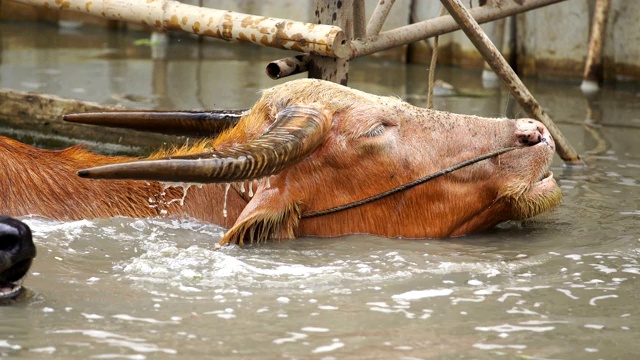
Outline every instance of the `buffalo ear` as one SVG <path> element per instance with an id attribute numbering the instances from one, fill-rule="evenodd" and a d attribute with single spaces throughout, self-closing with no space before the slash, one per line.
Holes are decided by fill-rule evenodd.
<path id="1" fill-rule="evenodd" d="M 252 244 L 274 239 L 292 239 L 296 237 L 296 233 L 300 216 L 300 211 L 299 206 L 291 202 L 287 202 L 285 198 L 276 187 L 257 192 L 241 213 L 233 226 L 228 230 L 218 244 L 222 246 L 232 244 L 243 246 L 245 241 Z"/>

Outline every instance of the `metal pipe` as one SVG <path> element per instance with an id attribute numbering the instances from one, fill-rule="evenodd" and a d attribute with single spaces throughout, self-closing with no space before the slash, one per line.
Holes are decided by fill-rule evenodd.
<path id="1" fill-rule="evenodd" d="M 25 4 L 59 10 L 65 10 L 94 15 L 102 18 L 132 22 L 152 27 L 158 30 L 177 30 L 230 41 L 235 40 L 263 46 L 292 50 L 324 56 L 341 58 L 349 55 L 349 41 L 342 29 L 336 26 L 307 23 L 290 20 L 251 15 L 184 4 L 174 0 L 150 0 L 146 1 L 128 0 L 67 0 L 63 1 L 37 0 L 15 0 Z"/>
<path id="2" fill-rule="evenodd" d="M 351 24 L 353 20 L 354 0 L 315 0 L 315 22 L 319 24 L 331 24 L 342 28 L 348 43 L 353 37 L 353 26 Z M 347 85 L 348 79 L 349 59 L 345 58 L 332 58 L 324 56 L 312 55 L 308 64 L 308 77 L 326 80 L 345 85 Z"/>
<path id="3" fill-rule="evenodd" d="M 504 43 L 504 35 L 505 25 L 506 19 L 502 18 L 504 19 L 499 19 L 494 22 L 491 37 L 498 50 L 502 52 Z M 488 63 L 485 62 L 483 68 L 481 76 L 483 82 L 483 86 L 491 87 L 496 84 L 500 81 L 491 68 Z"/>
<path id="4" fill-rule="evenodd" d="M 501 54 L 461 2 L 460 0 L 441 0 L 442 4 L 446 7 L 448 11 L 482 55 L 487 62 L 516 99 L 525 112 L 530 116 L 542 122 L 548 129 L 556 144 L 556 150 L 559 156 L 567 163 L 573 165 L 585 165 L 575 150 L 569 143 L 558 128 L 515 73 Z"/>
<path id="5" fill-rule="evenodd" d="M 365 12 L 365 0 L 354 0 L 353 5 L 353 19 L 354 17 L 353 26 L 353 38 L 362 38 L 366 37 Z"/>
<path id="6" fill-rule="evenodd" d="M 310 60 L 310 55 L 306 54 L 285 58 L 273 61 L 268 64 L 265 70 L 267 75 L 272 79 L 277 79 L 288 76 L 301 73 L 306 72 L 308 68 L 308 64 Z"/>
<path id="7" fill-rule="evenodd" d="M 367 38 L 351 40 L 351 59 L 357 57 L 368 55 L 373 53 L 427 38 L 459 30 L 459 26 L 451 16 L 442 16 L 384 32 L 378 34 L 395 0 L 380 0 L 377 5 L 367 27 Z M 566 0 L 528 0 L 522 6 L 512 1 L 496 0 L 490 4 L 469 10 L 479 22 L 487 22 L 506 17 L 540 7 L 560 2 Z M 287 67 L 285 63 L 292 63 L 291 57 L 272 62 L 268 65 L 267 74 L 273 73 L 280 78 L 298 73 L 297 71 L 288 73 L 291 69 Z M 314 77 L 325 78 L 324 76 L 315 75 Z M 328 64 L 333 68 L 333 64 Z"/>
<path id="8" fill-rule="evenodd" d="M 431 58 L 428 75 L 428 80 L 427 103 L 427 109 L 433 109 L 433 101 L 435 81 L 435 69 L 437 61 L 438 55 L 439 40 L 439 36 L 434 36 L 434 43 L 432 51 Z"/>
<path id="9" fill-rule="evenodd" d="M 366 30 L 366 36 L 370 37 L 377 36 L 381 29 L 389 13 L 389 12 L 395 1 L 396 0 L 379 0 L 367 25 Z"/>
<path id="10" fill-rule="evenodd" d="M 459 26 L 451 16 L 444 16 L 408 25 L 380 33 L 377 37 L 373 35 L 375 32 L 369 33 L 369 25 L 367 29 L 368 38 L 364 39 L 360 39 L 351 41 L 351 52 L 350 59 L 367 55 L 431 37 L 459 30 Z M 483 23 L 506 17 L 548 5 L 560 2 L 566 0 L 530 0 L 524 1 L 521 6 L 518 2 L 511 0 L 501 0 L 496 2 L 495 6 L 482 6 L 471 9 L 470 12 L 478 23 Z"/>
<path id="11" fill-rule="evenodd" d="M 583 92 L 594 92 L 599 90 L 599 84 L 602 80 L 602 49 L 603 51 L 608 14 L 611 2 L 611 0 L 597 0 L 591 26 L 591 31 L 587 57 L 583 76 L 583 80 L 580 87 Z"/>
<path id="12" fill-rule="evenodd" d="M 427 108 L 433 109 L 433 100 L 435 80 L 435 71 L 438 55 L 439 41 L 439 37 L 437 34 L 434 38 L 434 42 L 432 48 L 431 61 L 430 61 L 428 77 L 427 105 Z M 441 6 L 440 12 L 438 16 L 444 16 L 446 12 L 445 8 Z"/>

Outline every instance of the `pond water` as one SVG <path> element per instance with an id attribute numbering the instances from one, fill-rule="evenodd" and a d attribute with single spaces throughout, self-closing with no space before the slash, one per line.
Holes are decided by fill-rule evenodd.
<path id="1" fill-rule="evenodd" d="M 564 203 L 553 212 L 522 223 L 511 222 L 487 232 L 449 240 L 401 240 L 359 235 L 330 239 L 307 238 L 246 248 L 228 247 L 216 252 L 213 246 L 224 229 L 192 220 L 117 218 L 63 222 L 32 216 L 22 218 L 33 230 L 39 253 L 26 283 L 32 292 L 24 304 L 0 308 L 0 355 L 18 358 L 114 359 L 215 358 L 238 359 L 437 359 L 472 358 L 592 359 L 635 359 L 640 350 L 640 86 L 628 83 L 608 84 L 596 98 L 585 99 L 576 83 L 550 80 L 527 80 L 527 85 L 588 163 L 586 168 L 567 168 L 556 158 L 552 169 L 564 193 Z M 285 52 L 205 41 L 203 47 L 192 37 L 175 37 L 170 43 L 168 61 L 151 61 L 149 48 L 135 43 L 144 33 L 112 33 L 98 29 L 62 30 L 50 26 L 0 23 L 0 86 L 142 108 L 241 108 L 251 106 L 258 89 L 276 84 L 262 73 L 267 61 L 286 56 Z M 426 67 L 364 58 L 351 64 L 350 86 L 374 93 L 400 96 L 418 105 L 425 105 Z M 435 109 L 489 116 L 522 115 L 505 90 L 483 87 L 479 72 L 441 68 L 436 76 L 458 88 L 459 95 L 435 98 Z"/>

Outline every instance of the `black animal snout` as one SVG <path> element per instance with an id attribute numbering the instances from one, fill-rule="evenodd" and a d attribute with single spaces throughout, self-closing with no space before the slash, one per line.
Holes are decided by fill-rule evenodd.
<path id="1" fill-rule="evenodd" d="M 21 279 L 26 274 L 30 267 L 33 259 L 36 255 L 36 248 L 33 242 L 31 231 L 27 225 L 16 219 L 5 216 L 0 216 L 0 288 L 8 284 Z"/>

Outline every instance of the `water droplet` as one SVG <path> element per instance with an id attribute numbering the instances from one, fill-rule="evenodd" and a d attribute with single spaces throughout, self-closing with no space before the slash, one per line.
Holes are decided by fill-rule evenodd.
<path id="1" fill-rule="evenodd" d="M 226 183 L 225 188 L 224 202 L 223 211 L 223 217 L 226 218 L 227 216 L 227 200 L 228 192 L 230 188 L 231 184 L 230 183 Z"/>

